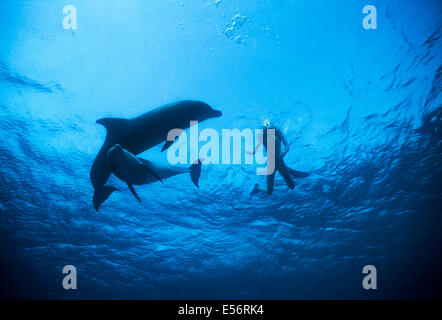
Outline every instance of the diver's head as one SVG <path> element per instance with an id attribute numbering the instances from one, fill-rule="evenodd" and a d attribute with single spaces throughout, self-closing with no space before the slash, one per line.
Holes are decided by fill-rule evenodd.
<path id="1" fill-rule="evenodd" d="M 271 123 L 269 119 L 264 119 L 262 124 L 264 128 L 269 128 L 271 127 Z"/>

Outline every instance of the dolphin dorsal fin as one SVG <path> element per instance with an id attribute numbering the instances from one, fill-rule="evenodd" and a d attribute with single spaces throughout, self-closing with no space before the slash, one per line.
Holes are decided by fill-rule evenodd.
<path id="1" fill-rule="evenodd" d="M 113 132 L 118 131 L 126 121 L 129 121 L 127 119 L 119 118 L 102 118 L 98 120 L 95 122 L 102 125 L 106 128 L 108 136 L 109 135 L 113 135 Z"/>

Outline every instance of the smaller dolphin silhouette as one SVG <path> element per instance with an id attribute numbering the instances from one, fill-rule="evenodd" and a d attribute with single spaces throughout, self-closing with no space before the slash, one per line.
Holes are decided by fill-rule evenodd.
<path id="1" fill-rule="evenodd" d="M 107 156 L 107 161 L 111 172 L 124 182 L 126 182 L 130 190 L 137 200 L 141 202 L 140 198 L 132 185 L 143 185 L 148 184 L 165 179 L 176 175 L 190 172 L 191 178 L 196 187 L 199 187 L 198 183 L 201 172 L 201 161 L 199 160 L 188 168 L 176 166 L 164 165 L 160 165 L 144 159 L 137 157 L 118 144 L 109 149 Z"/>

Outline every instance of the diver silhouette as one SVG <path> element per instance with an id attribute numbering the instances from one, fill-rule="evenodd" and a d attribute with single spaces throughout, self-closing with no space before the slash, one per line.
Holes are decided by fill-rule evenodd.
<path id="1" fill-rule="evenodd" d="M 275 169 L 271 175 L 267 175 L 267 189 L 265 190 L 260 188 L 257 182 L 249 195 L 253 195 L 262 192 L 271 195 L 273 191 L 274 187 L 275 174 L 278 171 L 284 179 L 287 185 L 290 189 L 294 189 L 295 185 L 293 179 L 294 178 L 302 178 L 307 177 L 310 173 L 295 170 L 288 167 L 285 163 L 283 159 L 290 149 L 291 143 L 288 143 L 278 127 L 271 125 L 270 121 L 267 118 L 263 123 L 263 128 L 262 126 L 263 134 L 259 137 L 259 141 L 255 148 L 253 152 L 247 152 L 250 154 L 255 154 L 256 151 L 262 143 L 267 151 L 267 130 L 271 129 L 275 129 Z M 285 145 L 284 146 L 284 151 L 282 151 L 281 144 Z"/>

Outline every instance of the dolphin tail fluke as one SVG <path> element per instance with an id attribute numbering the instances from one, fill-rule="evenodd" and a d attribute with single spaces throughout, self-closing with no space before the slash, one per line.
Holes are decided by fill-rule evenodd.
<path id="1" fill-rule="evenodd" d="M 93 204 L 94 208 L 98 213 L 99 209 L 99 208 L 102 203 L 107 200 L 107 199 L 113 192 L 117 190 L 115 187 L 111 186 L 103 186 L 102 188 L 94 190 L 93 200 Z"/>
<path id="2" fill-rule="evenodd" d="M 133 186 L 134 185 L 127 183 L 129 184 L 127 184 L 130 190 L 135 197 L 140 203 L 141 201 L 141 200 L 137 193 L 136 192 Z"/>
<path id="3" fill-rule="evenodd" d="M 309 176 L 311 174 L 308 172 L 298 171 L 287 167 L 290 174 L 293 178 L 304 178 Z"/>
<path id="4" fill-rule="evenodd" d="M 190 173 L 192 182 L 194 183 L 197 188 L 199 188 L 199 180 L 201 173 L 202 159 L 198 159 L 197 161 L 190 166 Z"/>

